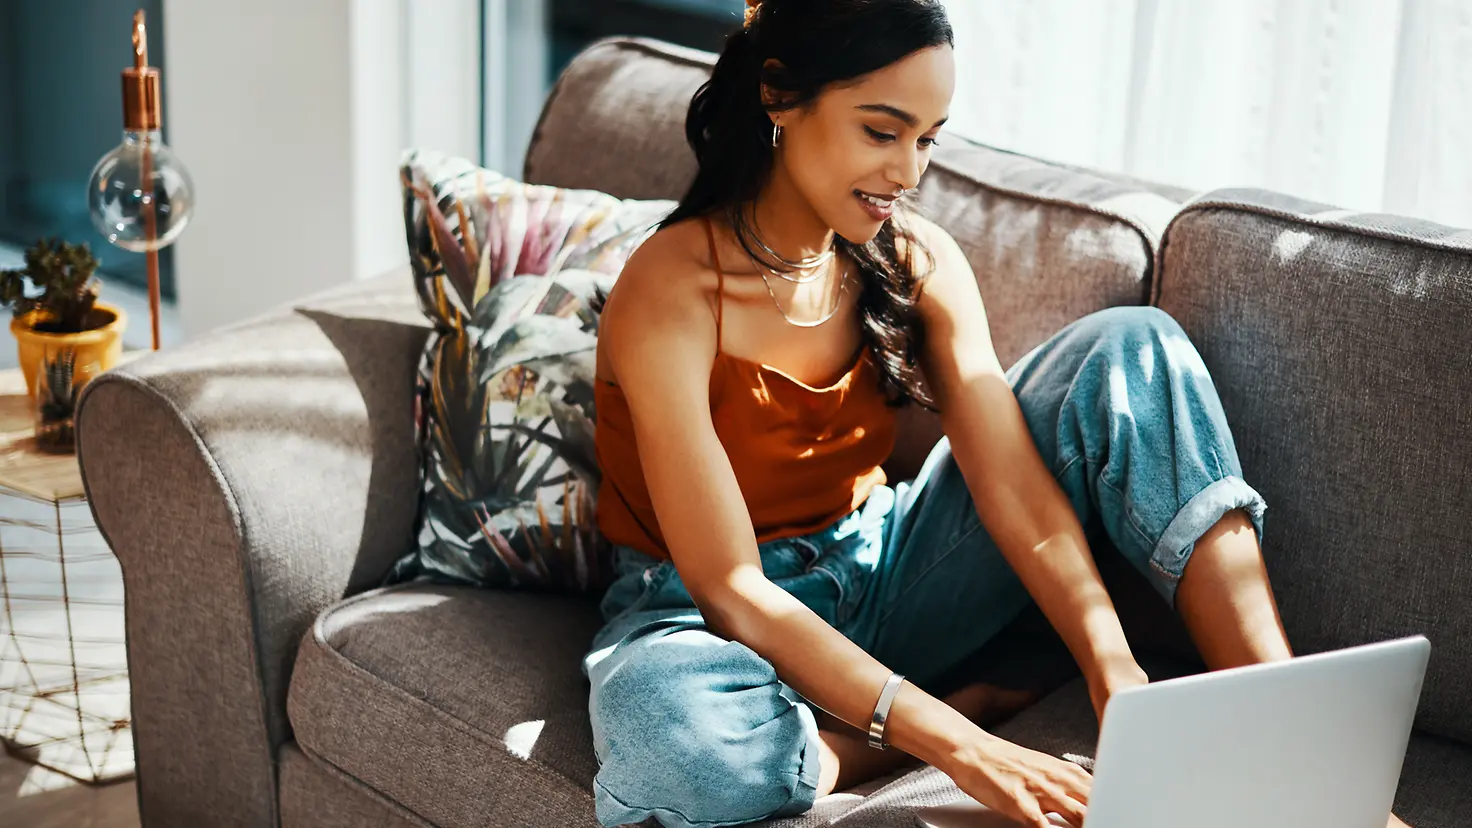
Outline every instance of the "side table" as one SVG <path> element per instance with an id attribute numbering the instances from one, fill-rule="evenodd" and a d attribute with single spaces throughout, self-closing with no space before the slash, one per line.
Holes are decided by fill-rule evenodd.
<path id="1" fill-rule="evenodd" d="M 0 741 L 9 754 L 89 784 L 131 778 L 134 768 L 124 627 L 123 584 L 119 565 L 96 528 L 84 493 L 76 456 L 45 454 L 34 446 L 32 407 L 19 369 L 0 371 Z"/>

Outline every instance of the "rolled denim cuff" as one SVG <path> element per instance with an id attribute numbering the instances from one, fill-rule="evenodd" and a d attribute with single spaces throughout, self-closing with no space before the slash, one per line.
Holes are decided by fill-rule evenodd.
<path id="1" fill-rule="evenodd" d="M 1154 584 L 1174 608 L 1176 590 L 1197 540 L 1228 513 L 1239 508 L 1246 511 L 1254 527 L 1260 545 L 1263 538 L 1266 503 L 1260 494 L 1240 477 L 1227 476 L 1210 484 L 1195 495 L 1179 510 L 1163 532 L 1151 555 L 1151 569 L 1160 576 Z"/>
<path id="2" fill-rule="evenodd" d="M 782 696 L 799 708 L 799 715 L 805 731 L 806 741 L 800 761 L 797 777 L 790 800 L 775 813 L 774 817 L 794 816 L 805 813 L 812 808 L 817 798 L 817 788 L 819 783 L 821 751 L 819 747 L 820 737 L 815 716 L 805 700 L 793 689 L 784 683 L 780 692 Z"/>

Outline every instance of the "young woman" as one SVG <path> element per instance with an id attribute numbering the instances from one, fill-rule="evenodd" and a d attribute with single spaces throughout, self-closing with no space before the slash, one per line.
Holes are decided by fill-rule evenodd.
<path id="1" fill-rule="evenodd" d="M 992 347 L 984 305 L 968 261 L 947 233 L 905 209 L 950 110 L 954 78 L 951 29 L 938 0 L 749 0 L 747 16 L 691 104 L 686 128 L 700 171 L 678 208 L 631 258 L 603 308 L 598 353 L 597 448 L 604 475 L 598 523 L 616 547 L 617 580 L 602 603 L 606 622 L 584 663 L 599 772 L 594 786 L 599 821 L 610 826 L 654 818 L 668 826 L 730 825 L 805 812 L 818 797 L 895 769 L 907 754 L 943 769 L 967 794 L 1029 826 L 1047 826 L 1047 811 L 1080 825 L 1088 802 L 1089 776 L 1080 766 L 997 739 L 979 725 L 989 714 L 1029 701 L 1031 695 L 978 684 L 939 698 L 926 691 L 1035 601 L 1083 670 L 1098 715 L 1114 692 L 1148 681 L 1129 649 L 1084 537 L 1096 528 L 1175 606 L 1210 669 L 1291 657 L 1259 551 L 1265 502 L 1242 478 L 1237 454 L 1209 375 L 1183 332 L 1164 312 L 1143 308 L 1103 310 L 1066 327 L 1004 374 Z M 894 444 L 896 406 L 909 403 L 938 409 L 946 435 L 915 480 L 888 486 L 881 466 Z"/>

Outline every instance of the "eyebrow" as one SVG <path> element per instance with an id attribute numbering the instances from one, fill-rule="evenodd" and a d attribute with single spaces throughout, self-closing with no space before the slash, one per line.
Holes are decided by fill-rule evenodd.
<path id="1" fill-rule="evenodd" d="M 913 128 L 919 124 L 919 119 L 914 115 L 902 109 L 887 104 L 878 103 L 860 105 L 855 108 L 860 110 L 892 116 Z M 948 116 L 937 121 L 932 125 L 931 129 L 939 128 L 948 121 Z"/>

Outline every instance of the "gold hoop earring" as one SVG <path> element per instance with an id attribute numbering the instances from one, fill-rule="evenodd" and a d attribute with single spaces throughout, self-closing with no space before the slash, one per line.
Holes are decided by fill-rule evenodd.
<path id="1" fill-rule="evenodd" d="M 782 129 L 780 125 L 774 124 L 772 136 L 772 147 L 776 148 L 779 143 Z"/>

